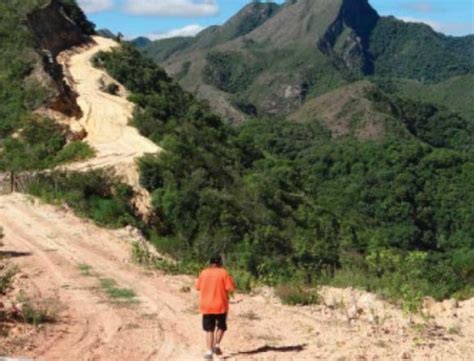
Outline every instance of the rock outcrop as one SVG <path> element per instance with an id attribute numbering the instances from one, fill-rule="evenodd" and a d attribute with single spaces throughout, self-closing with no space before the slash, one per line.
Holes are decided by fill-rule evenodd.
<path id="1" fill-rule="evenodd" d="M 318 42 L 318 48 L 324 53 L 332 57 L 338 65 L 341 65 L 353 72 L 361 72 L 364 74 L 371 74 L 373 71 L 373 63 L 368 51 L 369 36 L 376 25 L 379 18 L 378 14 L 370 5 L 367 0 L 344 0 L 338 16 L 328 29 L 324 35 Z"/>
<path id="2" fill-rule="evenodd" d="M 62 4 L 56 0 L 52 0 L 48 5 L 33 12 L 27 16 L 27 24 L 35 37 L 39 48 L 39 52 L 42 57 L 44 73 L 39 77 L 49 77 L 52 81 L 54 89 L 54 93 L 49 102 L 48 107 L 69 117 L 81 118 L 82 114 L 81 110 L 77 103 L 77 96 L 64 81 L 64 76 L 62 68 L 56 60 L 56 56 L 61 52 L 67 49 L 87 43 L 91 41 L 90 37 L 68 16 Z"/>

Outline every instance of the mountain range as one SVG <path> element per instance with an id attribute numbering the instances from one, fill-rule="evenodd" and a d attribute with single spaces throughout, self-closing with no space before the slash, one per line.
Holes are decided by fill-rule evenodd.
<path id="1" fill-rule="evenodd" d="M 209 101 L 212 107 L 231 122 L 240 122 L 251 117 L 284 116 L 294 113 L 304 104 L 324 94 L 362 79 L 367 79 L 387 92 L 437 103 L 469 117 L 473 115 L 474 92 L 469 88 L 474 70 L 474 36 L 454 37 L 438 33 L 425 24 L 404 22 L 393 17 L 380 17 L 367 0 L 290 0 L 283 4 L 252 2 L 221 26 L 211 26 L 194 37 L 180 37 L 154 41 L 144 38 L 135 39 L 133 43 L 167 70 L 184 88 Z M 454 102 L 450 94 L 457 94 Z M 387 78 L 391 84 L 387 87 Z"/>

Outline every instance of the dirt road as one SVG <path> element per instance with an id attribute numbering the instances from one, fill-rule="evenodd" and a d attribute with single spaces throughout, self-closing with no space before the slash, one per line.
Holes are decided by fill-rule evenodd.
<path id="1" fill-rule="evenodd" d="M 109 51 L 120 45 L 113 40 L 95 36 L 93 38 L 95 44 L 80 48 L 69 50 L 59 55 L 58 59 L 67 75 L 66 79 L 79 96 L 77 102 L 83 112 L 83 116 L 79 121 L 87 132 L 86 141 L 97 150 L 96 158 L 75 166 L 80 168 L 93 167 L 103 167 L 124 163 L 133 163 L 134 159 L 148 153 L 156 153 L 160 151 L 159 147 L 148 139 L 140 135 L 137 129 L 128 125 L 132 115 L 134 105 L 126 99 L 127 92 L 121 85 L 102 70 L 92 66 L 91 61 L 94 55 L 101 51 Z M 100 83 L 101 79 L 106 83 L 115 82 L 120 88 L 119 96 L 110 95 L 100 90 Z"/>
<path id="2" fill-rule="evenodd" d="M 65 170 L 86 171 L 90 169 L 105 168 L 113 169 L 115 174 L 124 182 L 130 185 L 134 188 L 136 195 L 134 202 L 138 210 L 144 215 L 150 214 L 150 196 L 147 191 L 140 186 L 138 169 L 135 161 L 144 155 L 158 153 L 163 150 L 150 140 L 140 134 L 136 128 L 129 126 L 134 106 L 127 98 L 128 92 L 122 85 L 108 75 L 104 70 L 94 67 L 91 62 L 94 55 L 101 51 L 109 51 L 120 45 L 112 40 L 96 36 L 92 38 L 95 43 L 65 51 L 58 56 L 58 61 L 62 66 L 66 76 L 65 80 L 78 95 L 77 101 L 83 113 L 83 117 L 78 120 L 70 119 L 69 123 L 72 129 L 83 129 L 87 132 L 87 136 L 84 140 L 96 150 L 96 156 L 90 159 L 60 167 Z M 107 84 L 116 83 L 119 88 L 118 95 L 111 95 L 101 90 L 100 83 Z"/>
<path id="3" fill-rule="evenodd" d="M 64 210 L 41 204 L 22 195 L 0 196 L 0 225 L 4 227 L 6 236 L 4 251 L 18 252 L 25 255 L 14 260 L 26 276 L 31 292 L 54 297 L 67 308 L 62 312 L 58 324 L 48 326 L 35 336 L 33 349 L 17 355 L 49 360 L 200 360 L 203 350 L 196 294 L 192 289 L 193 279 L 186 276 L 168 276 L 147 270 L 130 262 L 130 237 L 122 231 L 104 230 L 80 219 Z M 232 300 L 229 332 L 223 344 L 227 359 L 252 360 L 400 360 L 400 353 L 405 352 L 414 360 L 470 360 L 473 355 L 474 323 L 474 302 L 465 302 L 456 312 L 455 317 L 447 312 L 440 314 L 438 336 L 429 333 L 432 328 L 427 327 L 425 335 L 396 309 L 379 301 L 371 301 L 379 322 L 371 322 L 368 312 L 355 321 L 348 322 L 347 313 L 343 306 L 329 308 L 325 306 L 299 307 L 282 306 L 267 290 L 254 295 L 238 295 Z M 113 279 L 119 288 L 134 290 L 136 297 L 124 303 L 108 295 L 100 284 L 105 279 Z M 337 295 L 343 303 L 345 295 Z"/>

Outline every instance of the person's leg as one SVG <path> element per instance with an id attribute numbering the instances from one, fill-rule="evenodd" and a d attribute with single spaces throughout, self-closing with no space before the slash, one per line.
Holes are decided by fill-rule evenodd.
<path id="1" fill-rule="evenodd" d="M 220 344 L 224 336 L 225 332 L 225 330 L 222 330 L 218 328 L 215 333 L 214 339 L 215 341 L 215 346 L 220 346 Z"/>
<path id="2" fill-rule="evenodd" d="M 216 355 L 221 355 L 222 353 L 220 346 L 222 340 L 227 329 L 227 321 L 226 323 L 227 315 L 225 314 L 217 316 L 217 329 L 215 333 L 214 340 L 215 341 L 213 350 Z"/>
<path id="3" fill-rule="evenodd" d="M 207 350 L 213 351 L 215 337 L 214 336 L 214 332 L 206 332 L 206 338 Z"/>
<path id="4" fill-rule="evenodd" d="M 202 321 L 203 329 L 206 334 L 206 339 L 207 353 L 205 354 L 205 358 L 208 359 L 212 359 L 214 344 L 215 344 L 214 335 L 215 330 L 216 326 L 216 319 L 214 315 L 203 315 L 203 323 Z"/>

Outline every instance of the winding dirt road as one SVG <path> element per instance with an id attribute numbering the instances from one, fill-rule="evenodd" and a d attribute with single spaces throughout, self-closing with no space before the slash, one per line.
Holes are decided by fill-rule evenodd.
<path id="1" fill-rule="evenodd" d="M 124 87 L 102 70 L 94 67 L 91 62 L 94 55 L 101 51 L 109 51 L 120 45 L 116 42 L 102 37 L 93 36 L 94 44 L 66 51 L 59 55 L 58 59 L 67 75 L 66 80 L 79 96 L 77 102 L 83 112 L 83 117 L 78 121 L 87 132 L 86 141 L 97 150 L 96 158 L 75 165 L 75 169 L 84 169 L 88 167 L 97 168 L 102 168 L 124 163 L 133 164 L 135 159 L 147 153 L 156 153 L 162 150 L 155 143 L 139 134 L 137 129 L 128 125 L 135 105 L 127 100 L 127 92 Z M 106 83 L 113 82 L 120 86 L 119 96 L 110 95 L 100 90 L 100 80 Z"/>
<path id="2" fill-rule="evenodd" d="M 68 211 L 39 203 L 30 197 L 16 194 L 0 197 L 0 225 L 4 227 L 6 236 L 3 251 L 19 252 L 24 255 L 14 260 L 25 275 L 29 290 L 44 297 L 54 297 L 67 308 L 61 313 L 58 324 L 48 326 L 36 335 L 33 348 L 18 355 L 47 360 L 200 360 L 204 348 L 197 309 L 197 294 L 192 290 L 193 279 L 186 276 L 167 276 L 155 271 L 146 270 L 130 262 L 130 237 L 126 232 L 105 230 L 78 218 Z M 374 324 L 367 309 L 358 320 L 348 323 L 346 310 L 342 307 L 313 306 L 309 307 L 292 307 L 281 305 L 267 289 L 253 295 L 237 295 L 231 302 L 230 329 L 223 344 L 227 359 L 246 360 L 400 360 L 400 352 L 407 352 L 413 360 L 471 360 L 473 355 L 474 323 L 474 300 L 464 302 L 454 316 L 448 312 L 441 313 L 437 321 L 441 328 L 434 328 L 439 335 L 421 334 L 400 311 L 381 301 L 375 301 L 371 295 L 358 294 L 359 304 L 370 301 L 379 321 Z M 108 296 L 99 285 L 100 278 L 114 279 L 119 287 L 132 289 L 136 294 L 136 302 L 119 304 Z M 348 303 L 348 296 L 342 291 L 331 296 L 343 303 Z M 450 327 L 457 332 L 448 333 Z"/>
<path id="3" fill-rule="evenodd" d="M 163 151 L 160 147 L 147 138 L 140 135 L 137 129 L 129 125 L 135 105 L 127 99 L 128 92 L 125 88 L 102 69 L 97 68 L 92 65 L 91 61 L 96 54 L 101 51 L 109 51 L 121 45 L 110 39 L 94 36 L 93 43 L 62 52 L 57 59 L 62 66 L 65 75 L 65 80 L 78 95 L 77 102 L 83 113 L 82 119 L 77 120 L 71 119 L 69 122 L 72 129 L 84 129 L 87 133 L 86 142 L 96 150 L 96 156 L 85 161 L 66 165 L 60 168 L 65 170 L 82 171 L 93 169 L 111 169 L 124 182 L 132 186 L 136 195 L 133 203 L 142 215 L 147 216 L 150 212 L 150 195 L 144 188 L 140 186 L 138 169 L 136 160 L 146 154 L 154 154 Z M 118 96 L 111 95 L 101 90 L 101 83 L 106 84 L 116 83 L 119 87 Z"/>

